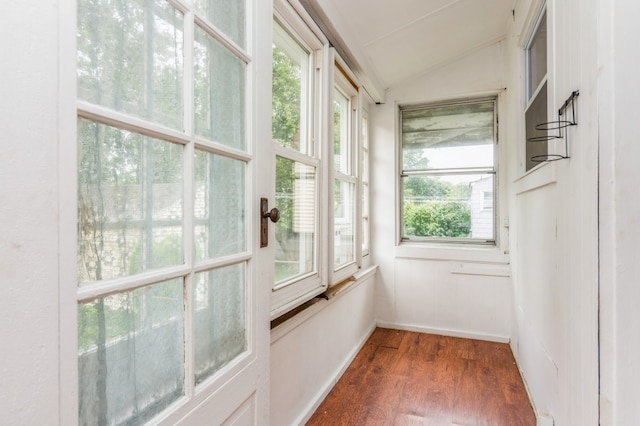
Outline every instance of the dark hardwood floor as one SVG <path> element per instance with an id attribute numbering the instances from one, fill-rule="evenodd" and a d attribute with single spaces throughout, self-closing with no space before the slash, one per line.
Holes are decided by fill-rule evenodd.
<path id="1" fill-rule="evenodd" d="M 504 426 L 536 425 L 536 419 L 509 346 L 505 344 L 378 328 L 374 332 L 342 377 L 306 425 L 478 425 Z"/>

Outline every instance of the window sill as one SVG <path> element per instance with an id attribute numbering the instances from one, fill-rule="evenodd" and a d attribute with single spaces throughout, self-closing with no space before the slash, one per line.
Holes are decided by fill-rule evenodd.
<path id="1" fill-rule="evenodd" d="M 377 269 L 377 265 L 373 265 L 354 274 L 351 280 L 347 280 L 342 284 L 338 285 L 297 308 L 281 322 L 271 329 L 271 342 L 272 344 L 306 322 L 309 319 L 354 289 L 374 275 Z"/>
<path id="2" fill-rule="evenodd" d="M 528 171 L 523 175 L 513 181 L 513 185 L 515 190 L 516 195 L 520 195 L 524 193 L 538 189 L 557 182 L 557 170 L 555 162 L 544 162 Z"/>
<path id="3" fill-rule="evenodd" d="M 395 256 L 398 259 L 440 260 L 445 261 L 453 261 L 474 262 L 504 264 L 509 264 L 509 255 L 504 253 L 499 247 L 493 246 L 488 246 L 463 244 L 456 244 L 410 243 L 403 243 L 396 247 Z"/>

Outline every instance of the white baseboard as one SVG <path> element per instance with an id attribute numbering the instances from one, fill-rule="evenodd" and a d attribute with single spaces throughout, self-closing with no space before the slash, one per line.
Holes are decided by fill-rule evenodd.
<path id="1" fill-rule="evenodd" d="M 551 414 L 543 413 L 537 413 L 537 426 L 554 426 L 555 423 L 553 418 Z"/>
<path id="2" fill-rule="evenodd" d="M 297 425 L 302 425 L 306 424 L 330 392 L 363 347 L 376 328 L 376 324 L 373 324 L 364 337 L 344 361 L 334 375 L 326 383 L 321 389 L 317 396 L 310 404 L 306 410 L 302 414 L 295 423 Z"/>
<path id="3" fill-rule="evenodd" d="M 416 332 L 433 334 L 445 336 L 456 337 L 494 342 L 503 343 L 510 343 L 510 336 L 504 336 L 484 334 L 460 330 L 446 329 L 412 325 L 408 324 L 394 323 L 382 321 L 377 321 L 377 326 L 383 328 L 397 329 Z"/>

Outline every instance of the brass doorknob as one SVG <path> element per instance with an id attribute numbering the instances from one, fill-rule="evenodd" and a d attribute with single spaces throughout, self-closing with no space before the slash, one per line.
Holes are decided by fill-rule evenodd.
<path id="1" fill-rule="evenodd" d="M 270 211 L 266 211 L 262 213 L 262 217 L 264 218 L 268 218 L 274 223 L 278 222 L 280 218 L 280 212 L 277 208 L 273 207 Z"/>

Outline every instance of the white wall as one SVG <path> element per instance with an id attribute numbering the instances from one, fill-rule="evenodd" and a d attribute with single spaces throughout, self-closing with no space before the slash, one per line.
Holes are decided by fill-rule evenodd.
<path id="1" fill-rule="evenodd" d="M 0 39 L 2 66 L 0 72 L 0 127 L 2 133 L 0 148 L 0 222 L 3 226 L 0 235 L 0 270 L 3 274 L 0 289 L 0 338 L 2 345 L 0 352 L 0 399 L 3 424 L 57 424 L 59 420 L 58 391 L 58 232 L 58 117 L 56 113 L 58 98 L 58 14 L 56 3 L 36 0 L 4 3 Z"/>
<path id="2" fill-rule="evenodd" d="M 593 425 L 598 423 L 598 221 L 598 157 L 597 35 L 596 2 L 591 0 L 547 0 L 547 16 L 549 64 L 549 109 L 552 118 L 573 90 L 580 90 L 580 97 L 576 100 L 578 125 L 568 130 L 570 159 L 544 164 L 524 174 L 523 79 L 522 52 L 542 2 L 521 0 L 516 3 L 515 21 L 507 39 L 509 125 L 506 130 L 509 143 L 509 189 L 512 274 L 514 287 L 512 345 L 538 414 L 542 417 L 553 418 L 556 425 Z M 550 152 L 564 152 L 563 139 Z"/>
<path id="3" fill-rule="evenodd" d="M 638 384 L 640 380 L 640 333 L 638 328 L 640 323 L 640 300 L 638 243 L 640 239 L 640 202 L 638 196 L 640 145 L 638 137 L 640 133 L 640 110 L 637 97 L 638 76 L 640 72 L 640 58 L 637 54 L 640 31 L 636 20 L 640 13 L 640 3 L 634 2 L 600 0 L 600 14 L 599 66 L 601 78 L 599 87 L 600 159 L 600 286 L 601 419 L 601 424 L 607 426 L 637 424 L 640 417 L 640 405 L 638 401 Z"/>
<path id="4" fill-rule="evenodd" d="M 483 247 L 479 248 L 430 246 L 425 247 L 397 246 L 396 239 L 396 140 L 396 122 L 399 104 L 422 103 L 492 94 L 499 94 L 498 109 L 502 112 L 502 98 L 504 94 L 503 43 L 497 43 L 472 53 L 452 63 L 432 71 L 424 76 L 387 90 L 385 104 L 374 106 L 371 111 L 372 201 L 372 243 L 373 263 L 380 265 L 376 288 L 376 317 L 379 323 L 388 326 L 453 335 L 503 341 L 508 341 L 511 327 L 511 287 L 508 263 L 508 240 L 505 228 L 499 227 L 500 247 Z M 506 201 L 499 204 L 502 215 L 506 218 Z M 506 175 L 507 163 L 501 160 L 500 171 Z"/>
<path id="5" fill-rule="evenodd" d="M 305 423 L 325 397 L 372 332 L 375 326 L 374 313 L 374 293 L 375 268 L 368 275 L 350 288 L 328 301 L 322 301 L 272 331 L 271 360 L 270 380 L 271 384 L 271 425 L 296 425 Z"/>

